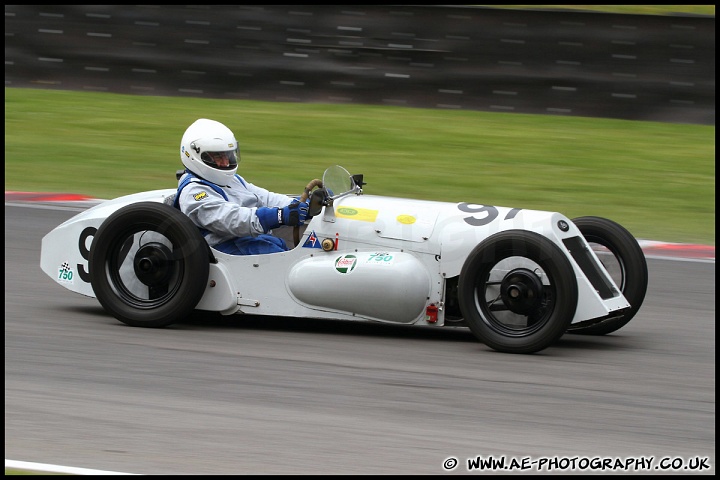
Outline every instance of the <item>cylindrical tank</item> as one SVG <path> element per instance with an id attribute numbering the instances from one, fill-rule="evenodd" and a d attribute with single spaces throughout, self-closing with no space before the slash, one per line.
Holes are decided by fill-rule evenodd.
<path id="1" fill-rule="evenodd" d="M 402 252 L 356 252 L 348 253 L 335 252 L 314 256 L 299 262 L 291 270 L 287 278 L 287 285 L 290 292 L 299 302 L 324 311 L 339 311 L 379 320 L 402 323 L 410 323 L 423 314 L 430 294 L 430 277 L 425 267 L 414 255 Z"/>

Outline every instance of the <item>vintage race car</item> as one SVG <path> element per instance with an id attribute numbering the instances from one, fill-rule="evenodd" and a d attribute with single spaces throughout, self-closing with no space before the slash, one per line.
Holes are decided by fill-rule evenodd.
<path id="1" fill-rule="evenodd" d="M 627 324 L 643 305 L 648 279 L 646 260 L 637 240 L 621 225 L 601 217 L 568 218 L 559 213 L 470 203 L 439 202 L 363 194 L 363 175 L 354 175 L 335 165 L 307 186 L 302 197 L 310 202 L 310 214 L 303 227 L 282 227 L 272 233 L 284 237 L 292 247 L 286 252 L 261 255 L 233 256 L 211 249 L 191 220 L 172 205 L 176 189 L 143 192 L 105 201 L 82 212 L 52 230 L 42 239 L 41 269 L 56 282 L 74 292 L 96 298 L 107 312 L 131 327 L 164 327 L 182 320 L 195 310 L 233 314 L 367 321 L 410 325 L 468 327 L 479 340 L 499 352 L 532 353 L 549 347 L 567 332 L 595 335 L 611 333 Z"/>

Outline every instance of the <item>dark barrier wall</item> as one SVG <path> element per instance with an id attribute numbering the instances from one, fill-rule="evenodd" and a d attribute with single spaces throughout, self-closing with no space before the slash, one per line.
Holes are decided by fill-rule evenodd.
<path id="1" fill-rule="evenodd" d="M 302 102 L 353 103 L 542 114 L 589 116 L 704 124 L 715 124 L 715 17 L 701 16 L 624 15 L 568 11 L 524 11 L 469 7 L 403 6 L 87 6 L 35 6 L 5 5 L 5 87 L 55 88 L 132 94 Z"/>

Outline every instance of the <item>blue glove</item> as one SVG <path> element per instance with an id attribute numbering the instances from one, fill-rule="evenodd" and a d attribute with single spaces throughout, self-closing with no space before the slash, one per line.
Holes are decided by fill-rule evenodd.
<path id="1" fill-rule="evenodd" d="M 278 208 L 261 207 L 257 209 L 256 214 L 265 232 L 265 233 L 282 225 L 293 226 L 298 226 L 303 225 L 307 216 L 309 205 L 305 202 L 300 202 L 296 200 L 286 207 Z"/>
<path id="2" fill-rule="evenodd" d="M 295 226 L 303 225 L 308 213 L 309 206 L 307 202 L 301 202 L 294 200 L 291 204 L 281 209 L 280 221 L 282 225 Z"/>

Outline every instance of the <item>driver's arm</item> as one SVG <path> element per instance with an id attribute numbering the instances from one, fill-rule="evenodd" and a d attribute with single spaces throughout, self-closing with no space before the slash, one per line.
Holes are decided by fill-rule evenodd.
<path id="1" fill-rule="evenodd" d="M 248 236 L 255 237 L 265 232 L 256 214 L 257 207 L 244 207 L 235 202 L 226 200 L 210 187 L 197 182 L 192 182 L 180 192 L 180 209 L 192 220 L 195 225 L 208 230 L 217 237 L 217 240 Z"/>

